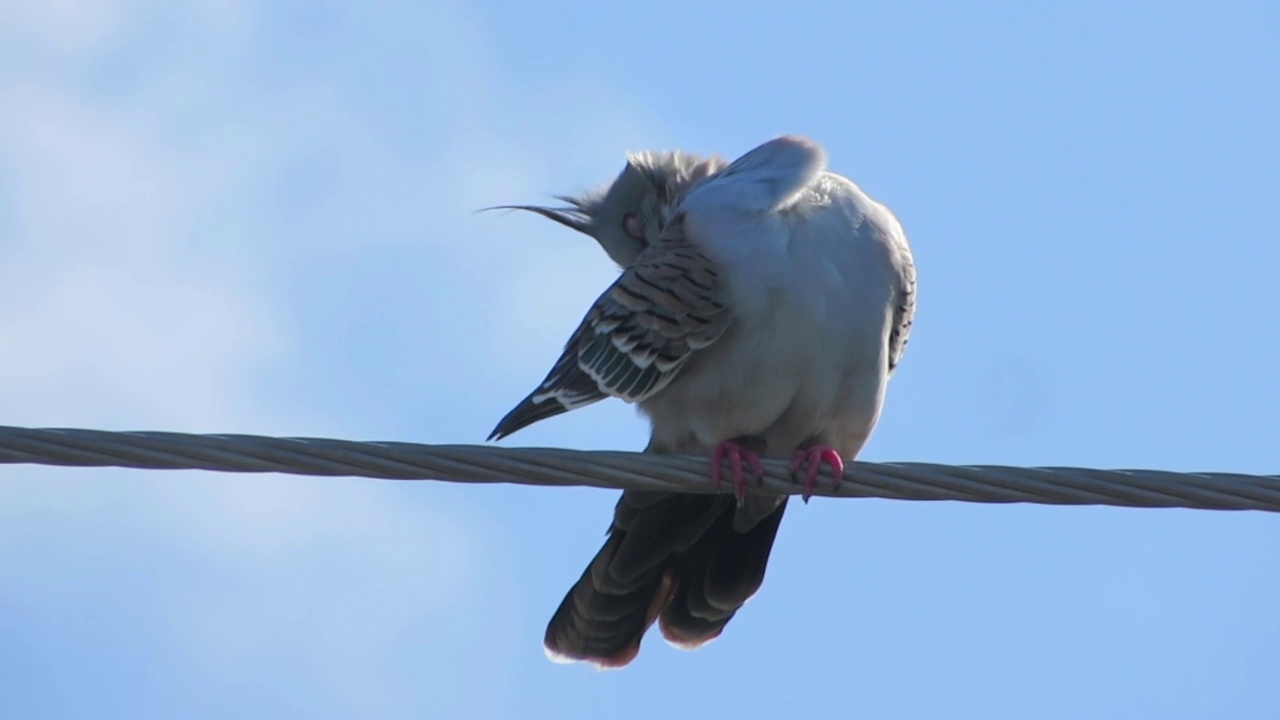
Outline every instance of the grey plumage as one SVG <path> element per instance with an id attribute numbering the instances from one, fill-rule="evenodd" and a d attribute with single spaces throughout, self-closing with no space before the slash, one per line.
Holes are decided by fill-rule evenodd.
<path id="1" fill-rule="evenodd" d="M 653 425 L 648 452 L 704 454 L 727 447 L 751 459 L 758 455 L 794 455 L 798 465 L 856 456 L 878 419 L 887 380 L 900 361 L 914 315 L 915 269 L 905 237 L 894 216 L 846 179 L 825 170 L 825 152 L 808 140 L 782 136 L 729 163 L 680 153 L 635 153 L 609 189 L 567 201 L 569 208 L 522 206 L 594 237 L 624 271 L 588 312 L 543 382 L 499 423 L 491 437 L 500 438 L 537 421 L 612 396 L 637 404 Z M 606 543 L 566 597 L 548 625 L 545 642 L 549 655 L 611 667 L 626 665 L 638 651 L 643 633 L 656 620 L 671 643 L 694 648 L 714 638 L 760 586 L 787 499 L 760 495 L 741 497 L 626 491 L 619 500 Z"/>
<path id="2" fill-rule="evenodd" d="M 534 212 L 594 238 L 614 262 L 623 268 L 628 267 L 648 244 L 653 241 L 666 223 L 678 200 L 695 184 L 725 166 L 726 162 L 716 156 L 706 157 L 681 151 L 641 151 L 628 153 L 626 164 L 616 179 L 608 186 L 576 196 L 556 196 L 567 206 L 557 208 L 531 205 L 501 205 L 488 209 L 513 209 Z M 627 233 L 627 216 L 633 216 L 639 223 L 639 233 Z"/>

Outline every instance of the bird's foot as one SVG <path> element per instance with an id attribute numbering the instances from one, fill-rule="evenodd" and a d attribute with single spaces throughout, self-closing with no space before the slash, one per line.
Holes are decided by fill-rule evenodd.
<path id="1" fill-rule="evenodd" d="M 816 480 L 824 461 L 831 466 L 835 487 L 839 488 L 842 481 L 844 469 L 844 463 L 839 452 L 832 447 L 820 444 L 814 444 L 796 450 L 790 466 L 793 479 L 798 470 L 805 467 L 803 501 L 807 504 L 816 486 Z"/>
<path id="2" fill-rule="evenodd" d="M 710 465 L 710 475 L 713 488 L 718 490 L 722 479 L 722 464 L 727 459 L 729 463 L 730 471 L 734 486 L 734 494 L 740 506 L 745 496 L 746 482 L 743 467 L 744 461 L 755 476 L 757 483 L 763 479 L 764 475 L 757 450 L 746 447 L 750 445 L 755 446 L 760 444 L 753 438 L 739 438 L 718 443 L 713 450 Z"/>

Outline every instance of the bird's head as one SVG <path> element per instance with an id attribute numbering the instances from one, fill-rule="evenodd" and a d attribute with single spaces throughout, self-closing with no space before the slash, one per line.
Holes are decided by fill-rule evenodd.
<path id="1" fill-rule="evenodd" d="M 623 267 L 629 266 L 644 249 L 655 240 L 681 200 L 696 183 L 726 166 L 726 162 L 717 157 L 703 157 L 679 151 L 628 153 L 626 165 L 616 179 L 606 187 L 577 196 L 557 196 L 566 206 L 557 208 L 531 205 L 506 205 L 488 209 L 513 209 L 534 212 L 594 238 L 614 262 Z"/>

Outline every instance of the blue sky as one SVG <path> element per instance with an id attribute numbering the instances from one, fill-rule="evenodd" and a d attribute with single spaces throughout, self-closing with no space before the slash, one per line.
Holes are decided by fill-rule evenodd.
<path id="1" fill-rule="evenodd" d="M 0 48 L 0 399 L 2 424 L 277 434 L 475 444 L 534 385 L 614 269 L 589 240 L 532 216 L 471 213 L 477 208 L 587 189 L 613 177 L 627 150 L 676 147 L 733 156 L 781 132 L 806 134 L 827 146 L 832 165 L 899 213 L 914 246 L 921 280 L 917 325 L 865 459 L 1280 473 L 1276 442 L 1280 157 L 1275 4 L 1259 2 L 753 4 L 451 3 L 102 2 L 5 3 Z M 890 718 L 1277 718 L 1280 656 L 1280 519 L 1262 514 L 816 499 L 787 513 L 764 588 L 714 644 L 683 654 L 651 635 L 635 665 L 614 674 L 548 663 L 539 645 L 546 620 L 601 541 L 615 496 L 611 491 L 34 467 L 0 467 L 0 716 L 8 718 L 322 718 L 745 717 L 747 713 Z M 639 450 L 646 426 L 625 404 L 604 403 L 521 431 L 506 444 Z"/>

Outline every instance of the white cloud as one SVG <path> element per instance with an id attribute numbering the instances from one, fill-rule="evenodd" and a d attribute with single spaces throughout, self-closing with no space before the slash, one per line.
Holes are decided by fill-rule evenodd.
<path id="1" fill-rule="evenodd" d="M 193 242 L 202 219 L 217 211 L 219 172 L 204 172 L 154 139 L 146 108 L 96 105 L 68 88 L 27 83 L 9 86 L 0 116 L 0 154 L 8 215 L 7 242 L 0 247 L 0 335 L 8 339 L 0 356 L 0 396 L 9 422 L 39 424 L 153 422 L 173 429 L 228 424 L 253 412 L 242 393 L 253 368 L 284 352 L 281 322 L 239 270 L 216 262 L 217 252 Z"/>
<path id="2" fill-rule="evenodd" d="M 407 157 L 387 140 L 378 115 L 336 78 L 303 71 L 263 88 L 251 84 L 265 58 L 247 51 L 259 22 L 241 3 L 222 15 L 220 2 L 191 6 L 202 19 L 157 34 L 161 5 L 120 2 L 81 11 L 70 5 L 16 13 L 0 41 L 26 33 L 33 38 L 22 51 L 39 62 L 8 63 L 0 106 L 0 389 L 5 424 L 300 434 L 353 434 L 377 418 L 310 414 L 261 394 L 263 382 L 282 373 L 322 371 L 335 349 L 300 329 L 321 297 L 291 294 L 302 278 L 297 261 L 357 262 L 372 255 L 421 270 L 421 281 L 379 319 L 411 336 L 412 374 L 394 380 L 407 394 L 448 393 L 450 403 L 472 404 L 506 388 L 491 373 L 512 372 L 522 391 L 534 356 L 548 361 L 614 269 L 591 241 L 541 219 L 472 214 L 483 205 L 540 201 L 609 180 L 620 168 L 623 148 L 662 145 L 652 118 L 620 98 L 567 84 L 549 96 L 501 86 L 478 31 L 459 5 L 436 5 L 430 38 L 421 39 L 424 72 L 453 67 L 424 101 L 442 112 L 429 154 Z M 21 527 L 57 528 L 69 546 L 122 543 L 135 532 L 180 557 L 185 569 L 227 579 L 225 587 L 171 578 L 165 622 L 197 661 L 218 674 L 250 673 L 301 648 L 317 654 L 305 664 L 342 697 L 367 699 L 391 692 L 374 655 L 427 618 L 454 613 L 479 593 L 497 623 L 515 623 L 512 593 L 503 593 L 504 531 L 442 491 L 416 503 L 371 481 L 84 469 L 0 468 L 0 555 L 21 569 L 13 588 L 68 603 L 96 591 L 78 579 L 81 560 L 29 555 L 21 544 Z M 125 45 L 135 54 L 157 38 L 184 51 L 147 65 L 106 92 L 85 81 L 85 72 Z M 515 126 L 484 115 L 499 97 L 509 111 L 592 118 L 590 123 Z M 504 646 L 489 646 L 485 661 L 503 663 Z"/>
<path id="3" fill-rule="evenodd" d="M 274 107 L 291 126 L 188 112 L 192 104 L 232 111 L 238 98 L 225 90 L 227 78 L 203 76 L 221 63 L 207 46 L 191 58 L 192 65 L 150 68 L 117 94 L 95 93 L 80 83 L 79 70 L 99 60 L 145 11 L 123 4 L 32 8 L 17 19 L 36 41 L 32 54 L 50 61 L 16 72 L 10 64 L 0 104 L 0 305 L 0 402 L 6 424 L 207 431 L 293 430 L 316 423 L 254 394 L 264 374 L 304 358 L 291 329 L 290 309 L 265 282 L 271 266 L 252 191 L 262 172 L 302 145 L 357 139 L 355 132 L 281 142 L 291 128 L 345 127 L 339 100 L 309 103 L 307 116 L 286 97 Z M 367 655 L 423 614 L 460 602 L 473 589 L 468 572 L 471 527 L 457 507 L 409 504 L 365 481 L 82 469 L 0 468 L 0 557 L 5 557 L 7 594 L 52 603 L 79 603 L 103 590 L 78 580 L 91 556 L 33 549 L 21 539 L 29 532 L 62 536 L 57 548 L 125 547 L 137 532 L 182 559 L 183 566 L 233 577 L 209 594 L 209 582 L 156 581 L 177 588 L 168 598 L 170 630 L 200 662 L 219 666 L 224 673 L 254 673 L 271 647 L 297 649 L 319 627 L 335 627 L 354 614 L 340 642 L 362 644 Z M 352 677 L 375 693 L 377 678 L 361 675 L 359 660 L 337 653 L 316 670 L 333 681 Z M 327 562 L 344 583 L 308 598 L 306 582 Z M 359 158 L 369 149 L 358 145 L 345 151 Z M 228 38 L 231 53 L 244 39 Z M 264 597 L 245 596 L 256 585 Z M 262 612 L 287 618 L 276 624 Z"/>
<path id="4" fill-rule="evenodd" d="M 20 2 L 4 3 L 3 10 L 7 18 L 6 26 L 11 30 L 3 36 L 11 42 L 20 38 L 37 47 L 45 49 L 58 56 L 76 58 L 98 52 L 115 41 L 128 23 L 130 12 L 137 9 L 139 4 L 125 1 L 95 0 L 51 0 L 47 2 L 33 3 Z"/>

